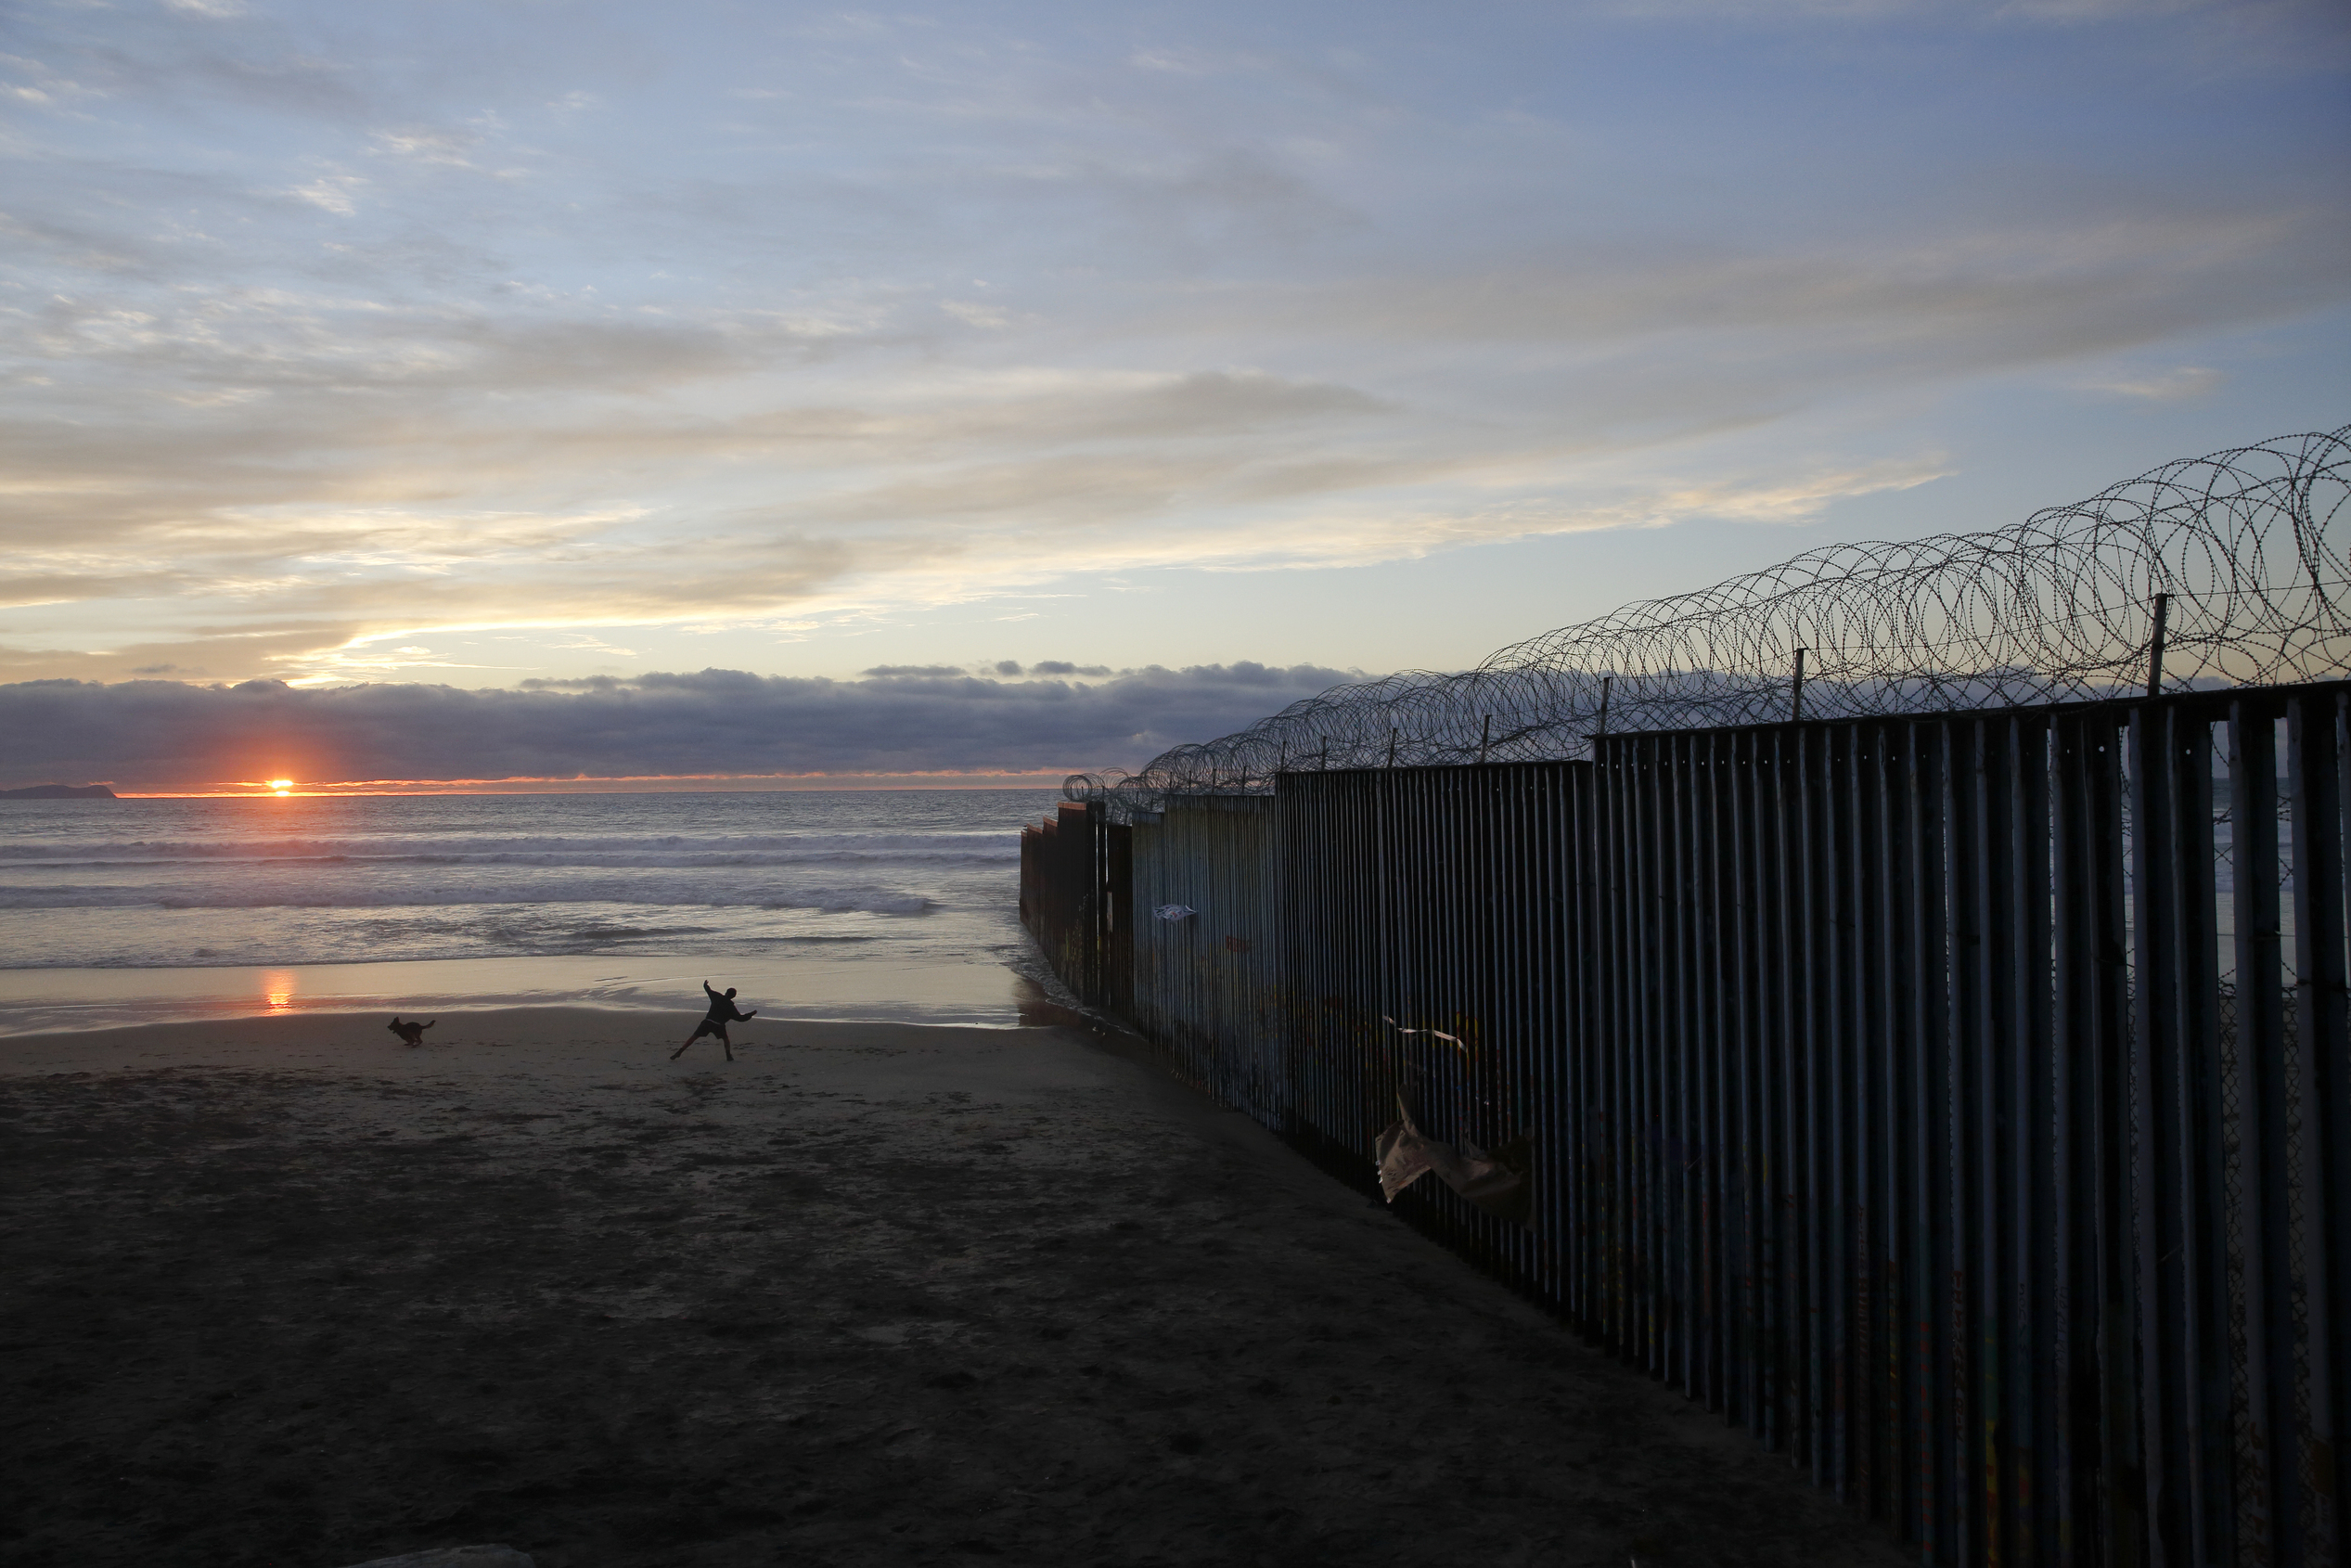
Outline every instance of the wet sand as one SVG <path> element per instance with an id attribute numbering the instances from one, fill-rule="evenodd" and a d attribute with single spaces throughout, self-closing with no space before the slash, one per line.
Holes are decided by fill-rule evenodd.
<path id="1" fill-rule="evenodd" d="M 741 1564 L 1370 1564 L 1449 1559 L 1501 1565 L 1908 1564 L 1914 1558 L 1739 1433 L 1608 1357 L 1272 1139 L 1081 1028 L 962 1029 L 759 1021 L 737 1027 L 738 1062 L 705 1043 L 667 1062 L 691 1017 L 548 1009 L 449 1015 L 412 1051 L 367 1017 L 300 1016 L 0 1040 L 0 1564 L 329 1567 L 433 1546 L 506 1541 L 551 1568 Z"/>

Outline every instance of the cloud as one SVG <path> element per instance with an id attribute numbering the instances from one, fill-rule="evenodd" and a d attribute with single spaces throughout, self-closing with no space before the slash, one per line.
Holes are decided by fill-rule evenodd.
<path id="1" fill-rule="evenodd" d="M 292 187 L 285 193 L 336 215 L 352 216 L 357 212 L 355 193 L 367 183 L 361 177 L 345 174 L 325 174 L 303 186 Z"/>
<path id="2" fill-rule="evenodd" d="M 1041 772 L 1134 765 L 1176 742 L 1219 735 L 1362 673 L 1302 665 L 1283 669 L 1246 662 L 1176 669 L 1142 668 L 1091 684 L 1062 679 L 996 680 L 945 671 L 846 682 L 768 677 L 725 670 L 533 684 L 532 690 L 468 690 L 428 685 L 371 685 L 312 691 L 268 680 L 216 687 L 149 679 L 110 684 L 61 680 L 0 685 L 0 729 L 17 738 L 0 766 L 0 785 L 97 779 L 125 790 L 199 790 L 249 778 L 289 777 L 312 784 L 356 781 L 954 772 Z"/>
<path id="3" fill-rule="evenodd" d="M 2167 17 L 2222 6 L 2229 0 L 1599 0 L 1591 8 L 1602 15 L 1632 20 L 1677 20 L 1688 19 L 1774 25 L 1843 21 L 1930 20 L 1970 24 L 2012 22 L 2076 24 Z M 2280 0 L 2255 0 L 2277 6 Z"/>
<path id="4" fill-rule="evenodd" d="M 377 131 L 372 137 L 375 149 L 382 154 L 419 164 L 468 169 L 475 167 L 471 155 L 482 139 L 477 134 L 430 127 L 412 127 L 396 130 Z"/>
<path id="5" fill-rule="evenodd" d="M 2229 380 L 2227 373 L 2211 367 L 2181 366 L 2165 371 L 2117 376 L 2078 383 L 2082 390 L 2138 400 L 2165 403 L 2199 401 L 2213 394 Z"/>
<path id="6" fill-rule="evenodd" d="M 516 31 L 489 9 L 263 8 L 233 25 L 156 11 L 37 7 L 10 81 L 100 96 L 113 120 L 27 114 L 0 232 L 0 524 L 8 537 L 0 676 L 113 679 L 161 666 L 315 682 L 396 676 L 444 631 L 662 625 L 770 634 L 781 617 L 888 616 L 1124 568 L 1355 566 L 1533 534 L 1711 516 L 1771 525 L 1946 470 L 1931 433 L 1880 434 L 1882 409 L 1924 406 L 1970 378 L 2075 385 L 2142 405 L 2215 392 L 2194 370 L 2095 377 L 2100 366 L 2229 363 L 2180 339 L 2306 317 L 2351 299 L 2337 153 L 2306 84 L 2267 95 L 2195 88 L 2196 49 L 2065 77 L 2114 37 L 1998 14 L 2010 0 L 1887 2 L 1904 16 L 1963 19 L 1973 54 L 1884 41 L 1869 72 L 1773 40 L 1770 69 L 1694 70 L 1693 33 L 1610 13 L 1737 9 L 1845 42 L 1876 0 L 1687 1 L 1461 30 L 1402 24 L 1341 51 L 1210 6 L 1131 35 L 857 13 L 751 33 L 718 10 L 648 32 L 625 7 Z M 970 650 L 831 643 L 827 670 Z M 2020 0 L 2045 12 L 2162 8 L 2165 0 Z M 527 672 L 575 675 L 610 664 L 584 651 Z M 1186 639 L 1205 618 L 1176 606 L 1153 634 Z M 456 177 L 518 163 L 529 180 Z"/>
<path id="7" fill-rule="evenodd" d="M 1001 307 L 975 302 L 947 300 L 940 302 L 942 311 L 971 327 L 985 329 L 997 329 L 1008 326 L 1010 318 L 1008 313 Z"/>
<path id="8" fill-rule="evenodd" d="M 2216 327 L 2287 315 L 2351 296 L 2351 284 L 2335 260 L 2351 241 L 2351 224 L 2339 208 L 2293 203 L 2246 208 L 2217 200 L 2201 210 L 2178 203 L 1983 225 L 1929 238 L 1735 251 L 1702 243 L 1549 259 L 1462 276 L 1362 276 L 1217 301 L 1218 321 L 1189 301 L 1173 307 L 1171 328 L 1233 330 L 1237 317 L 1253 329 L 1421 343 L 1559 343 L 1594 353 L 1638 342 L 1641 355 L 1675 365 L 1685 344 L 1702 347 L 1736 387 L 1760 380 L 1764 366 L 1825 388 L 1895 372 L 1907 379 L 2026 364 L 2169 336 L 2190 327 Z"/>

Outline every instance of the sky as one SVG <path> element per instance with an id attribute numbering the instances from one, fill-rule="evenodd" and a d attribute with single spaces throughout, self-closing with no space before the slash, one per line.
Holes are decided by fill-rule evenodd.
<path id="1" fill-rule="evenodd" d="M 0 784 L 96 778 L 187 790 L 305 767 L 319 780 L 739 775 L 806 781 L 1131 766 L 1358 674 L 1466 667 L 1498 645 L 1836 542 L 2001 526 L 2177 457 L 2351 419 L 2351 12 L 2335 0 L 1618 0 L 1599 4 L 975 4 L 926 12 L 714 2 L 6 0 L 0 12 Z M 732 724 L 779 726 L 739 747 L 709 739 Z"/>

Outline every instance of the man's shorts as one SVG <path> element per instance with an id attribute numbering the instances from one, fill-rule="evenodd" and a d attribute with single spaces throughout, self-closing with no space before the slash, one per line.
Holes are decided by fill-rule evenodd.
<path id="1" fill-rule="evenodd" d="M 705 1018 L 698 1026 L 693 1035 L 689 1037 L 689 1041 L 709 1035 L 725 1039 L 728 1037 L 726 1034 L 726 1021 Z"/>

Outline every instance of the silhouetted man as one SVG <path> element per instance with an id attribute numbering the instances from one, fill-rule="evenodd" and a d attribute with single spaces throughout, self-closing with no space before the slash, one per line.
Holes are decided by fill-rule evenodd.
<path id="1" fill-rule="evenodd" d="M 684 1043 L 673 1052 L 670 1060 L 675 1060 L 697 1040 L 707 1035 L 717 1036 L 726 1051 L 726 1060 L 732 1061 L 731 1043 L 726 1027 L 729 1022 L 746 1021 L 756 1015 L 757 1009 L 747 1012 L 738 1010 L 735 1004 L 736 988 L 730 986 L 722 996 L 704 981 L 702 986 L 710 1002 L 708 1013 Z"/>

